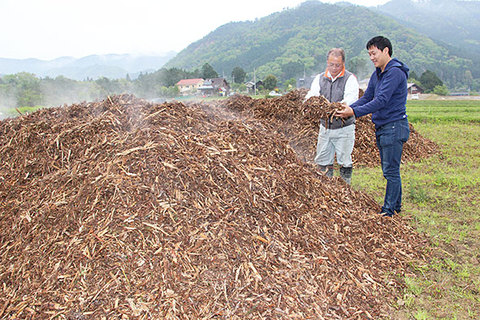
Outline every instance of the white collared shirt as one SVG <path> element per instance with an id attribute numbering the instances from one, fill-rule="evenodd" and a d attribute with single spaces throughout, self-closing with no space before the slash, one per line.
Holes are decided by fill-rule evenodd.
<path id="1" fill-rule="evenodd" d="M 344 98 L 341 102 L 350 105 L 358 100 L 359 92 L 359 85 L 356 77 L 353 73 L 347 80 L 345 86 L 344 94 Z M 309 91 L 305 97 L 304 101 L 313 96 L 319 96 L 320 86 L 320 78 L 321 74 L 318 74 L 314 79 L 312 83 Z M 328 70 L 327 75 L 333 82 L 340 76 L 333 78 Z"/>

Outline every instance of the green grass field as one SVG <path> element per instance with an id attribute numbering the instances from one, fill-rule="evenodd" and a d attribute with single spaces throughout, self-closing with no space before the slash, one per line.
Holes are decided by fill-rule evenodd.
<path id="1" fill-rule="evenodd" d="M 406 287 L 402 297 L 393 302 L 397 310 L 392 319 L 480 319 L 480 214 L 478 208 L 480 204 L 480 101 L 413 101 L 407 105 L 407 112 L 413 125 L 423 136 L 436 142 L 441 148 L 442 154 L 414 163 L 402 164 L 403 200 L 404 204 L 402 214 L 422 233 L 430 240 L 430 247 L 424 249 L 431 254 L 429 260 L 412 262 L 413 273 L 404 279 Z M 385 183 L 380 168 L 356 168 L 352 183 L 355 188 L 363 190 L 375 197 L 379 203 L 383 202 Z"/>
<path id="2" fill-rule="evenodd" d="M 444 100 L 446 101 L 438 100 L 409 100 L 407 104 L 407 111 L 409 119 L 412 123 L 421 121 L 424 122 L 448 122 L 452 121 L 461 122 L 480 122 L 480 100 Z"/>
<path id="3" fill-rule="evenodd" d="M 11 117 L 15 117 L 20 115 L 21 114 L 33 113 L 34 112 L 37 110 L 44 108 L 44 106 L 35 106 L 31 107 L 27 107 L 11 108 L 6 110 L 6 116 Z"/>

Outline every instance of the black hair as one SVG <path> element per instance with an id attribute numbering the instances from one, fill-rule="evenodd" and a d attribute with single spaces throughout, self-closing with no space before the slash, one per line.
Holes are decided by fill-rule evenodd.
<path id="1" fill-rule="evenodd" d="M 383 48 L 388 48 L 390 57 L 393 55 L 393 50 L 392 45 L 389 39 L 385 37 L 381 36 L 376 36 L 368 41 L 366 47 L 367 50 L 371 48 L 371 47 L 375 47 L 382 51 L 385 49 Z"/>

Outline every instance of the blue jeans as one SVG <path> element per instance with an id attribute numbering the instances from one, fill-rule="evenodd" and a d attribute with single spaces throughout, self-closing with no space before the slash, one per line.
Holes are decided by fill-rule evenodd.
<path id="1" fill-rule="evenodd" d="M 402 189 L 400 173 L 400 166 L 403 148 L 403 144 L 408 140 L 410 133 L 408 119 L 404 119 L 388 123 L 376 129 L 376 141 L 380 154 L 381 164 L 383 175 L 387 181 L 386 190 L 382 212 L 392 215 L 396 212 L 400 211 L 402 203 Z"/>

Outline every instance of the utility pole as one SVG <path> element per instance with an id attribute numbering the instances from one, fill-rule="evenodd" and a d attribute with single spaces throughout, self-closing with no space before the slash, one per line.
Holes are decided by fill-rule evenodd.
<path id="1" fill-rule="evenodd" d="M 254 95 L 256 95 L 256 70 L 254 67 Z"/>

